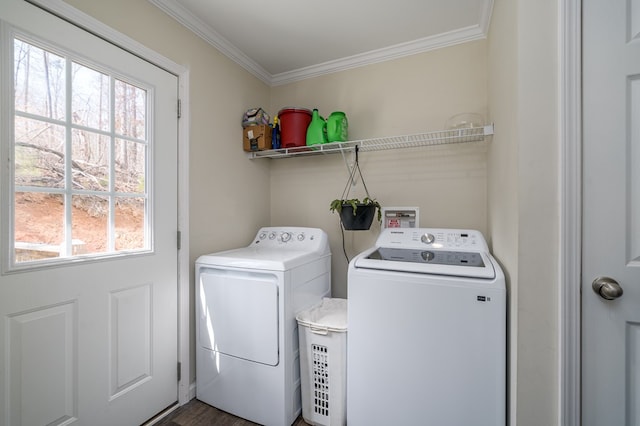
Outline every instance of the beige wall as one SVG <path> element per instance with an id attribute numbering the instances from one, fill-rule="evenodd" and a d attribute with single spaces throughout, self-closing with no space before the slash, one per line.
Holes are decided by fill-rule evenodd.
<path id="1" fill-rule="evenodd" d="M 517 24 L 516 16 L 517 8 L 516 1 L 497 0 L 494 5 L 489 36 L 488 60 L 489 64 L 489 103 L 491 107 L 491 119 L 495 122 L 496 131 L 489 149 L 488 162 L 488 226 L 491 237 L 491 248 L 494 255 L 502 265 L 506 276 L 509 300 L 508 319 L 509 349 L 509 389 L 510 409 L 509 416 L 512 426 L 516 424 L 518 348 L 518 219 L 518 152 L 517 63 L 518 45 L 516 36 Z"/>
<path id="2" fill-rule="evenodd" d="M 535 2 L 520 0 L 518 4 L 518 117 L 518 154 L 519 180 L 518 193 L 519 231 L 518 240 L 518 426 L 556 424 L 558 411 L 558 297 L 560 284 L 558 274 L 559 240 L 559 177 L 558 92 L 558 41 L 557 28 L 558 0 Z"/>
<path id="3" fill-rule="evenodd" d="M 253 162 L 248 160 L 241 148 L 241 116 L 247 108 L 269 104 L 269 87 L 250 74 L 145 0 L 65 0 L 71 5 L 159 53 L 189 70 L 190 129 L 189 156 L 190 201 L 189 206 L 191 267 L 196 257 L 202 254 L 247 244 L 260 226 L 270 225 L 270 211 L 269 162 Z M 192 349 L 191 378 L 195 379 L 195 351 Z M 194 327 L 192 323 L 192 348 L 194 348 Z M 193 309 L 193 289 L 190 301 Z"/>
<path id="4" fill-rule="evenodd" d="M 489 150 L 489 226 L 494 254 L 504 265 L 509 277 L 510 301 L 511 424 L 522 426 L 551 425 L 558 423 L 558 296 L 559 216 L 558 187 L 559 178 L 558 95 L 557 32 L 558 6 L 555 0 L 538 2 L 495 0 L 489 42 L 489 103 L 496 126 L 496 134 Z"/>
<path id="5" fill-rule="evenodd" d="M 335 110 L 344 111 L 349 119 L 349 140 L 426 132 L 443 129 L 446 120 L 453 115 L 464 112 L 478 112 L 487 115 L 487 54 L 485 41 L 477 41 L 392 61 L 323 76 L 272 88 L 271 111 L 275 113 L 285 106 L 316 108 L 325 117 Z M 485 232 L 487 228 L 486 181 L 486 154 L 488 142 L 467 144 L 360 153 L 360 164 L 370 195 L 386 206 L 416 206 L 420 208 L 420 226 L 473 228 Z M 348 176 L 346 164 L 353 162 L 353 156 L 329 155 L 320 157 L 271 160 L 271 216 L 273 224 L 320 227 L 328 232 L 333 256 L 333 297 L 347 297 L 346 275 L 347 263 L 342 252 L 342 239 L 337 216 L 328 211 L 332 199 L 341 198 Z M 375 226 L 369 231 L 345 232 L 346 246 L 349 258 L 375 243 L 379 228 Z M 362 199 L 365 193 L 359 182 L 349 193 Z"/>

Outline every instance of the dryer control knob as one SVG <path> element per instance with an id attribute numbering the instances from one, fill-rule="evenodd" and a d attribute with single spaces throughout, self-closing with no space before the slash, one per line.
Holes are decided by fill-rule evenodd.
<path id="1" fill-rule="evenodd" d="M 281 241 L 284 242 L 288 242 L 291 238 L 291 233 L 287 232 L 283 232 L 281 235 Z"/>
<path id="2" fill-rule="evenodd" d="M 427 233 L 425 234 L 423 234 L 421 238 L 422 243 L 428 244 L 432 244 L 435 240 L 435 238 L 433 234 Z"/>
<path id="3" fill-rule="evenodd" d="M 276 233 L 275 232 L 271 232 L 269 235 L 269 239 L 271 240 L 275 239 L 276 235 Z"/>
<path id="4" fill-rule="evenodd" d="M 301 234 L 298 234 L 297 238 L 299 241 L 303 241 L 305 238 L 305 237 L 304 233 L 299 233 Z"/>

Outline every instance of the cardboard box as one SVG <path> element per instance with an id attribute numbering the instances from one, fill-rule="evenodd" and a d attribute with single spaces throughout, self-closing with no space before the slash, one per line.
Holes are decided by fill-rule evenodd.
<path id="1" fill-rule="evenodd" d="M 245 151 L 254 151 L 271 149 L 272 141 L 272 128 L 268 125 L 256 125 L 244 128 L 243 133 L 243 147 Z"/>

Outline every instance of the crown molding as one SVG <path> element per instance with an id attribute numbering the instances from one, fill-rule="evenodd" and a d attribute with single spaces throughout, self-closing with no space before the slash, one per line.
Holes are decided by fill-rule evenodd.
<path id="1" fill-rule="evenodd" d="M 282 85 L 305 79 L 373 64 L 396 59 L 475 40 L 486 38 L 486 33 L 478 25 L 465 28 L 388 47 L 367 52 L 349 57 L 274 75 L 272 76 L 271 85 L 275 86 Z"/>
<path id="2" fill-rule="evenodd" d="M 177 2 L 169 0 L 147 0 L 163 11 L 259 79 L 270 86 L 278 86 L 319 76 L 391 60 L 467 42 L 486 38 L 494 0 L 485 1 L 479 24 L 456 30 L 347 57 L 311 66 L 272 75 L 200 19 Z"/>
<path id="3" fill-rule="evenodd" d="M 180 3 L 169 0 L 147 0 L 198 36 L 213 46 L 226 56 L 241 66 L 256 77 L 271 86 L 272 75 L 257 63 L 251 59 L 198 17 L 183 7 Z"/>

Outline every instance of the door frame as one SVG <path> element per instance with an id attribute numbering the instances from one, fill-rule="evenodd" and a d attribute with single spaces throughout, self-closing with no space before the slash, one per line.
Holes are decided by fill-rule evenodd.
<path id="1" fill-rule="evenodd" d="M 559 101 L 560 181 L 559 193 L 560 233 L 558 289 L 559 305 L 558 318 L 559 322 L 558 343 L 559 352 L 558 403 L 558 424 L 566 426 L 580 426 L 581 422 L 581 286 L 582 248 L 582 109 L 582 0 L 560 0 L 558 25 Z"/>
<path id="2" fill-rule="evenodd" d="M 189 70 L 185 67 L 172 61 L 129 37 L 117 31 L 87 14 L 60 0 L 24 0 L 70 22 L 111 43 L 153 64 L 178 77 L 178 97 L 180 101 L 180 118 L 178 122 L 178 228 L 181 240 L 178 255 L 178 360 L 180 364 L 178 386 L 178 404 L 182 405 L 195 397 L 195 384 L 189 383 L 190 371 L 190 333 L 189 326 L 191 316 L 189 298 L 189 278 L 190 274 L 189 259 L 189 222 L 188 217 L 189 195 L 189 178 L 188 169 L 189 147 Z"/>

